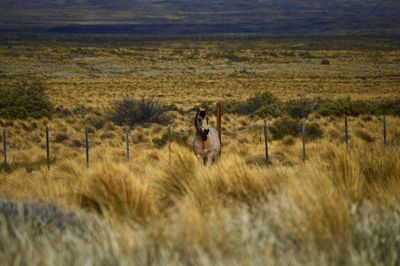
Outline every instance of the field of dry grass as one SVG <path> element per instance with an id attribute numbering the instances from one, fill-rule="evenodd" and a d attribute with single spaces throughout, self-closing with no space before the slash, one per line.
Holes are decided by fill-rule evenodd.
<path id="1" fill-rule="evenodd" d="M 208 168 L 198 164 L 191 150 L 193 107 L 206 102 L 243 100 L 261 91 L 269 91 L 283 100 L 311 97 L 335 98 L 348 97 L 380 101 L 400 96 L 399 50 L 313 49 L 302 49 L 302 39 L 282 44 L 265 40 L 239 42 L 172 40 L 156 43 L 116 47 L 87 46 L 40 43 L 8 43 L 0 46 L 0 80 L 2 88 L 22 79 L 40 80 L 47 88 L 49 99 L 58 110 L 52 118 L 17 120 L 1 119 L 0 123 L 7 128 L 8 157 L 13 170 L 0 173 L 0 220 L 0 260 L 8 264 L 50 265 L 57 264 L 180 265 L 398 265 L 400 252 L 399 218 L 400 172 L 400 118 L 388 115 L 388 145 L 384 149 L 382 135 L 382 117 L 367 115 L 349 118 L 350 149 L 345 149 L 342 117 L 328 117 L 312 114 L 307 120 L 317 123 L 323 129 L 323 137 L 316 140 L 307 139 L 307 162 L 301 162 L 301 138 L 289 136 L 279 140 L 270 139 L 271 166 L 264 163 L 262 118 L 227 114 L 223 116 L 223 153 L 219 163 Z M 126 98 L 138 98 L 152 95 L 163 104 L 175 104 L 181 111 L 170 111 L 166 115 L 172 122 L 173 131 L 189 138 L 183 142 L 172 144 L 172 163 L 168 162 L 168 148 L 155 146 L 155 141 L 166 132 L 166 125 L 135 126 L 130 132 L 131 160 L 124 162 L 124 128 L 101 118 L 108 114 L 114 102 Z M 45 165 L 44 126 L 50 127 L 51 153 L 55 162 L 49 170 Z M 91 150 L 90 167 L 86 169 L 84 150 L 84 129 L 88 125 Z M 63 219 L 60 213 L 69 213 L 73 216 Z M 60 211 L 46 204 L 57 205 Z M 325 58 L 330 64 L 321 64 Z M 33 207 L 25 202 L 34 202 Z"/>

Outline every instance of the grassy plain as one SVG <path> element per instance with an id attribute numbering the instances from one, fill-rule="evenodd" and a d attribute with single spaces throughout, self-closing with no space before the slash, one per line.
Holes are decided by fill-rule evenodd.
<path id="1" fill-rule="evenodd" d="M 134 41 L 120 45 L 111 45 L 50 42 L 6 42 L 0 46 L 0 86 L 6 87 L 20 80 L 39 80 L 47 87 L 46 94 L 57 109 L 53 118 L 18 120 L 1 119 L 1 124 L 7 128 L 10 160 L 13 166 L 10 172 L 0 174 L 0 196 L 15 201 L 34 201 L 54 204 L 66 211 L 76 212 L 87 224 L 83 233 L 69 226 L 59 232 L 42 233 L 48 227 L 45 222 L 28 226 L 14 224 L 5 210 L 1 230 L 1 260 L 9 264 L 88 264 L 223 265 L 230 264 L 281 265 L 395 265 L 399 264 L 400 228 L 399 216 L 400 174 L 400 118 L 388 116 L 388 147 L 382 148 L 382 118 L 366 115 L 350 118 L 350 151 L 345 150 L 342 118 L 311 115 L 308 121 L 318 123 L 325 133 L 321 139 L 307 141 L 308 158 L 304 164 L 301 160 L 301 146 L 299 137 L 286 137 L 282 140 L 270 140 L 271 166 L 264 163 L 264 148 L 261 118 L 223 114 L 223 157 L 218 164 L 208 168 L 199 165 L 190 151 L 193 113 L 190 109 L 205 102 L 244 100 L 258 92 L 269 91 L 284 101 L 305 97 L 340 98 L 346 97 L 379 101 L 400 96 L 400 51 L 397 43 L 389 40 L 338 40 L 337 47 L 327 40 L 311 39 L 260 39 L 204 40 L 180 40 Z M 152 95 L 162 103 L 176 105 L 180 110 L 165 114 L 172 120 L 173 131 L 189 137 L 185 144 L 172 143 L 172 163 L 168 164 L 168 148 L 156 148 L 154 141 L 165 133 L 165 125 L 136 126 L 130 131 L 131 160 L 124 163 L 124 129 L 105 119 L 115 101 L 125 98 L 139 98 Z M 54 164 L 50 170 L 44 164 L 44 129 L 46 125 L 50 128 L 51 148 Z M 84 129 L 89 126 L 91 149 L 91 166 L 86 170 L 84 155 Z"/>

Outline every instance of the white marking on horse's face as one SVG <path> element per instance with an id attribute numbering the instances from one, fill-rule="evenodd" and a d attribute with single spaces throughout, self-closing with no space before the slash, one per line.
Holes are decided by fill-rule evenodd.
<path id="1" fill-rule="evenodd" d="M 205 118 L 201 120 L 201 122 L 200 127 L 203 132 L 208 132 L 209 130 L 209 126 L 207 122 L 207 118 Z"/>

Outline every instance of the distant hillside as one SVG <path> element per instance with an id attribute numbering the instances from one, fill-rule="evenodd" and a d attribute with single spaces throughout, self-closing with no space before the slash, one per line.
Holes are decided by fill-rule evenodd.
<path id="1" fill-rule="evenodd" d="M 283 0 L 279 1 L 265 0 L 119 0 L 112 1 L 100 0 L 44 0 L 34 1 L 12 0 L 0 0 L 0 30 L 7 31 L 48 31 L 60 33 L 128 33 L 135 34 L 168 35 L 216 34 L 225 33 L 260 33 L 276 35 L 330 34 L 367 33 L 400 33 L 400 1 L 396 0 L 376 1 L 348 0 L 334 0 L 330 1 L 318 0 L 309 1 L 303 0 Z"/>

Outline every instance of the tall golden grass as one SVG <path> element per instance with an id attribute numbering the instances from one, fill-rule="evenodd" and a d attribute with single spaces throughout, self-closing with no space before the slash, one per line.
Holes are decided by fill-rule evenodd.
<path id="1" fill-rule="evenodd" d="M 185 111 L 170 113 L 173 131 L 186 136 L 193 136 L 192 121 L 194 115 L 187 110 L 205 101 L 241 100 L 267 89 L 283 100 L 305 97 L 352 97 L 356 99 L 388 99 L 399 95 L 399 51 L 313 50 L 291 50 L 295 47 L 316 47 L 305 40 L 287 41 L 221 41 L 168 40 L 144 46 L 139 43 L 128 47 L 75 47 L 80 45 L 46 44 L 16 43 L 0 45 L 0 60 L 3 64 L 0 85 L 4 87 L 25 76 L 40 78 L 48 88 L 46 92 L 54 106 L 69 112 L 57 111 L 52 119 L 0 120 L 0 126 L 7 129 L 10 172 L 0 174 L 0 263 L 6 265 L 399 265 L 400 249 L 400 150 L 399 117 L 388 117 L 389 146 L 382 148 L 382 118 L 367 116 L 349 118 L 350 136 L 350 149 L 346 150 L 343 138 L 343 119 L 311 115 L 309 121 L 318 123 L 324 131 L 324 138 L 316 140 L 307 140 L 307 162 L 301 161 L 301 143 L 298 137 L 286 137 L 282 140 L 270 142 L 271 165 L 265 164 L 262 122 L 248 117 L 229 114 L 223 115 L 222 158 L 217 164 L 207 168 L 197 162 L 190 149 L 190 144 L 172 144 L 172 162 L 168 162 L 168 148 L 155 148 L 154 141 L 167 131 L 161 125 L 137 126 L 130 131 L 131 158 L 129 162 L 124 161 L 124 129 L 108 121 L 98 121 L 108 114 L 114 101 L 124 98 L 156 97 L 164 104 L 174 104 Z M 45 164 L 44 126 L 50 127 L 50 148 L 53 162 L 49 170 Z M 58 222 L 65 218 L 44 203 L 55 205 L 66 213 L 73 212 L 80 222 Z M 84 129 L 89 126 L 90 152 L 90 168 L 86 167 L 84 153 Z M 246 60 L 238 62 L 215 56 L 230 51 Z M 26 212 L 25 202 L 33 202 L 31 206 L 32 212 Z M 331 65 L 321 65 L 321 59 L 329 59 Z"/>
<path id="2" fill-rule="evenodd" d="M 65 259 L 65 264 L 79 264 L 83 262 L 96 264 L 106 261 L 110 263 L 167 264 L 330 264 L 397 264 L 400 224 L 396 218 L 400 213 L 398 206 L 400 191 L 400 153 L 397 146 L 389 146 L 384 150 L 381 145 L 362 144 L 353 146 L 348 152 L 343 146 L 325 140 L 318 142 L 319 152 L 310 157 L 305 163 L 294 161 L 289 165 L 277 163 L 270 166 L 249 163 L 238 153 L 224 153 L 223 158 L 217 165 L 207 168 L 196 162 L 195 158 L 186 147 L 174 146 L 173 162 L 168 163 L 168 150 L 147 151 L 128 162 L 117 161 L 100 148 L 93 153 L 94 160 L 88 170 L 79 158 L 58 161 L 49 171 L 45 166 L 29 174 L 23 168 L 1 177 L 0 195 L 15 200 L 48 202 L 61 206 L 67 210 L 80 210 L 84 218 L 87 212 L 96 214 L 90 218 L 92 225 L 86 230 L 91 233 L 85 238 L 76 233 L 62 234 L 62 240 L 58 241 L 56 236 L 32 236 L 29 229 L 18 227 L 10 229 L 2 226 L 3 261 L 13 263 L 53 264 L 54 257 Z M 25 256 L 12 256 L 15 249 L 20 249 Z"/>

